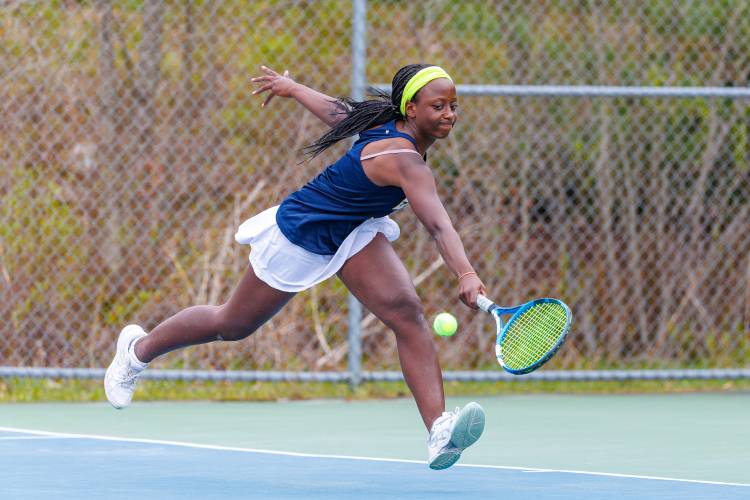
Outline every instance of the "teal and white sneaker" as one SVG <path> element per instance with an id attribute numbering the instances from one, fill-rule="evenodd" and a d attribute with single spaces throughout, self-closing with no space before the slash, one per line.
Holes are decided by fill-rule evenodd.
<path id="1" fill-rule="evenodd" d="M 485 424 L 485 412 L 477 402 L 471 402 L 462 409 L 456 408 L 455 412 L 445 412 L 433 422 L 428 441 L 428 462 L 431 469 L 438 470 L 445 469 L 453 465 L 460 457 L 463 450 L 477 441 L 483 432 Z"/>
<path id="2" fill-rule="evenodd" d="M 108 400 L 114 408 L 119 409 L 127 407 L 130 403 L 135 390 L 137 377 L 147 364 L 138 362 L 131 357 L 130 348 L 134 341 L 148 334 L 140 326 L 136 325 L 127 325 L 121 332 L 118 338 L 115 356 L 105 373 L 104 382 L 105 393 Z"/>

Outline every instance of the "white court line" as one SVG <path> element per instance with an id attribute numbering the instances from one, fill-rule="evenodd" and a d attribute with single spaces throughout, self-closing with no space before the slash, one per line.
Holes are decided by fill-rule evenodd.
<path id="1" fill-rule="evenodd" d="M 0 441 L 21 440 L 42 440 L 65 439 L 73 439 L 75 436 L 65 436 L 62 435 L 58 436 L 20 436 L 0 437 Z"/>
<path id="2" fill-rule="evenodd" d="M 354 456 L 302 453 L 260 449 L 203 444 L 175 441 L 138 438 L 53 432 L 18 428 L 0 427 L 0 432 L 12 432 L 32 434 L 40 436 L 88 439 L 107 441 L 153 444 L 201 449 L 277 455 L 308 458 L 318 458 L 403 463 L 426 464 L 425 461 Z M 739 483 L 698 480 L 651 476 L 558 469 L 546 469 L 527 467 L 488 465 L 476 464 L 458 464 L 453 467 L 507 470 L 514 470 L 524 472 L 551 473 L 560 473 L 636 479 L 728 486 L 750 487 L 749 483 Z"/>

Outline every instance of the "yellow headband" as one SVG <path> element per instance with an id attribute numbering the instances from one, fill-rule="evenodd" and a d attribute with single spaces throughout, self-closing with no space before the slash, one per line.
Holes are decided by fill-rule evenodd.
<path id="1" fill-rule="evenodd" d="M 452 82 L 454 82 L 445 70 L 437 66 L 431 66 L 422 69 L 412 76 L 406 85 L 402 96 L 400 108 L 401 114 L 405 117 L 405 109 L 406 105 L 420 89 L 433 80 L 440 78 L 446 78 Z"/>

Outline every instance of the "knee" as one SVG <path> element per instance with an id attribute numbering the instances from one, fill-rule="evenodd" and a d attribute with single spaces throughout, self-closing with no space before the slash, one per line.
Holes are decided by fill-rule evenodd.
<path id="1" fill-rule="evenodd" d="M 215 328 L 217 340 L 230 341 L 238 341 L 247 337 L 253 333 L 257 327 L 251 321 L 236 314 L 231 311 L 225 306 L 219 306 L 216 312 L 216 319 Z"/>
<path id="2" fill-rule="evenodd" d="M 398 332 L 398 326 L 409 325 L 416 325 L 421 326 L 426 323 L 424 316 L 424 308 L 422 303 L 418 296 L 414 293 L 395 293 L 389 297 L 385 310 L 386 310 L 383 320 L 389 326 Z"/>

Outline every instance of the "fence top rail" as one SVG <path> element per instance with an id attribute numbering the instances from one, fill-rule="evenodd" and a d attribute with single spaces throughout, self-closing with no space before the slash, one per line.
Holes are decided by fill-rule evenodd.
<path id="1" fill-rule="evenodd" d="M 705 87 L 643 86 L 609 86 L 587 85 L 574 86 L 558 85 L 494 85 L 460 84 L 456 86 L 459 95 L 472 96 L 537 96 L 560 97 L 649 97 L 672 98 L 721 98 L 744 99 L 750 98 L 750 87 L 721 87 L 709 86 Z M 377 89 L 383 91 L 391 91 L 391 85 L 379 83 L 370 85 L 369 88 Z"/>

